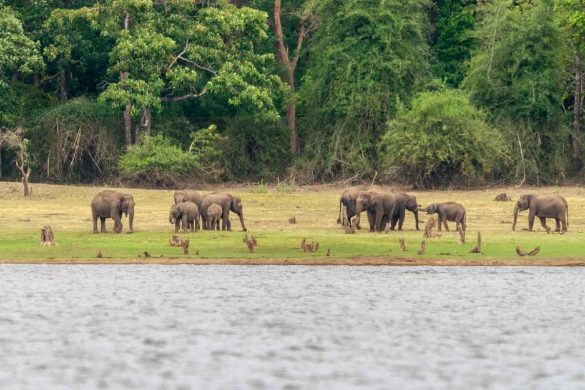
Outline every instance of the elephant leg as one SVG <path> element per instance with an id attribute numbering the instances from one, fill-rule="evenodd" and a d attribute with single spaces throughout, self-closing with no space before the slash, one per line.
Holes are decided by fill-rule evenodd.
<path id="1" fill-rule="evenodd" d="M 438 220 L 437 223 L 438 227 L 438 231 L 441 231 L 442 229 L 443 222 L 442 221 L 440 217 L 441 216 L 438 216 Z"/>
<path id="2" fill-rule="evenodd" d="M 405 217 L 405 210 L 403 210 L 399 213 L 398 220 L 398 230 L 401 231 L 403 230 L 403 225 Z"/>
<path id="3" fill-rule="evenodd" d="M 192 222 L 191 220 L 189 224 L 190 226 L 190 231 L 193 232 L 195 231 L 195 223 L 193 219 Z"/>
<path id="4" fill-rule="evenodd" d="M 189 225 L 188 218 L 186 214 L 184 214 L 181 218 L 182 224 L 182 228 L 183 232 L 187 232 Z"/>
<path id="5" fill-rule="evenodd" d="M 567 232 L 567 222 L 565 218 L 563 216 L 560 220 L 560 222 L 562 226 L 562 232 Z"/>
<path id="6" fill-rule="evenodd" d="M 367 214 L 369 226 L 369 232 L 374 232 L 375 230 L 375 213 L 371 212 L 372 211 L 366 210 Z"/>
<path id="7" fill-rule="evenodd" d="M 181 220 L 177 218 L 175 218 L 175 233 L 177 233 L 178 232 L 180 228 Z"/>
<path id="8" fill-rule="evenodd" d="M 104 217 L 100 217 L 100 230 L 102 233 L 106 233 L 106 218 Z M 97 221 L 96 222 L 97 224 Z"/>
<path id="9" fill-rule="evenodd" d="M 532 212 L 529 212 L 528 220 L 529 224 L 529 231 L 533 231 L 534 220 L 535 218 L 535 213 L 531 211 Z"/>
<path id="10" fill-rule="evenodd" d="M 93 232 L 94 234 L 98 233 L 97 227 L 97 223 L 98 217 L 94 212 L 92 216 L 93 222 Z"/>
<path id="11" fill-rule="evenodd" d="M 443 221 L 444 226 L 446 231 L 448 232 L 450 231 L 448 226 L 447 221 L 445 218 Z"/>
<path id="12" fill-rule="evenodd" d="M 561 231 L 560 220 L 559 218 L 555 218 L 555 222 L 556 226 L 555 228 L 555 232 L 559 232 Z"/>
<path id="13" fill-rule="evenodd" d="M 539 217 L 540 222 L 542 226 L 545 230 L 548 234 L 549 233 L 551 229 L 547 226 L 546 222 L 546 218 L 544 217 Z"/>

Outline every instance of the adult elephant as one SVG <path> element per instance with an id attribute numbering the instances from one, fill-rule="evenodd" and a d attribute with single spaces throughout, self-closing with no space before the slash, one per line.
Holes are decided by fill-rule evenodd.
<path id="1" fill-rule="evenodd" d="M 556 227 L 555 231 L 560 232 L 562 227 L 562 232 L 566 232 L 569 224 L 568 219 L 568 204 L 565 198 L 559 195 L 543 196 L 543 197 L 531 194 L 524 194 L 517 200 L 514 210 L 514 217 L 512 229 L 514 232 L 516 225 L 518 212 L 529 209 L 528 222 L 529 231 L 533 230 L 535 216 L 539 218 L 542 226 L 548 233 L 550 229 L 546 224 L 546 218 L 554 218 L 556 223 Z"/>
<path id="2" fill-rule="evenodd" d="M 229 215 L 230 211 L 236 213 L 239 217 L 243 231 L 247 231 L 244 221 L 243 212 L 243 208 L 241 199 L 228 193 L 211 193 L 205 195 L 202 200 L 200 211 L 200 214 L 203 220 L 203 226 L 207 229 L 208 224 L 207 217 L 208 207 L 215 203 L 222 207 L 222 213 L 221 217 L 222 221 L 222 230 L 227 230 L 231 231 L 231 223 L 229 219 Z"/>
<path id="3" fill-rule="evenodd" d="M 398 223 L 398 230 L 402 230 L 406 210 L 410 211 L 414 214 L 416 230 L 419 231 L 418 206 L 417 201 L 415 196 L 404 193 L 396 193 L 395 196 L 396 200 L 396 204 L 393 215 L 392 214 L 390 229 L 394 231 L 396 226 Z"/>
<path id="4" fill-rule="evenodd" d="M 171 224 L 175 224 L 175 232 L 178 232 L 181 224 L 183 231 L 191 230 L 191 232 L 199 230 L 199 209 L 195 203 L 189 201 L 185 201 L 171 206 L 169 214 L 169 221 Z"/>
<path id="5" fill-rule="evenodd" d="M 134 210 L 135 204 L 133 196 L 130 194 L 125 194 L 110 190 L 106 190 L 97 194 L 93 199 L 91 203 L 91 207 L 93 220 L 93 233 L 98 233 L 97 226 L 97 219 L 99 218 L 101 222 L 101 232 L 106 233 L 105 219 L 110 218 L 114 219 L 114 233 L 121 233 L 123 225 L 121 221 L 122 214 L 128 215 L 129 226 L 128 233 L 133 233 L 133 228 Z"/>
<path id="6" fill-rule="evenodd" d="M 434 203 L 421 210 L 427 212 L 427 214 L 438 214 L 438 229 L 440 232 L 442 224 L 445 227 L 446 231 L 450 231 L 446 221 L 456 222 L 456 230 L 458 231 L 460 227 L 463 232 L 466 230 L 466 212 L 464 206 L 456 202 L 446 202 L 442 203 Z"/>
<path id="7" fill-rule="evenodd" d="M 360 216 L 362 211 L 367 211 L 370 228 L 370 232 L 376 231 L 380 232 L 384 230 L 385 225 L 389 222 L 392 215 L 393 215 L 396 204 L 396 199 L 395 195 L 387 191 L 379 189 L 371 189 L 367 190 L 359 191 L 356 200 L 356 213 L 357 215 L 356 224 L 359 224 Z"/>
<path id="8" fill-rule="evenodd" d="M 177 204 L 187 201 L 195 203 L 199 209 L 201 206 L 203 196 L 198 191 L 192 190 L 181 190 L 174 193 L 174 203 Z"/>
<path id="9" fill-rule="evenodd" d="M 351 228 L 352 224 L 352 218 L 357 215 L 356 212 L 356 200 L 359 192 L 362 191 L 367 190 L 367 188 L 359 187 L 353 187 L 344 190 L 341 195 L 339 203 L 339 216 L 337 222 L 339 224 L 343 224 L 345 220 L 346 222 Z M 359 224 L 359 220 L 356 220 L 356 227 L 358 230 L 362 228 Z M 345 209 L 345 215 L 343 215 L 343 209 Z"/>

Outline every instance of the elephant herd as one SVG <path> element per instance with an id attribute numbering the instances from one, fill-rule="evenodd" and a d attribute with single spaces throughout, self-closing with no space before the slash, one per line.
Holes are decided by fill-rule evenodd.
<path id="1" fill-rule="evenodd" d="M 181 228 L 185 231 L 196 231 L 202 228 L 208 230 L 231 230 L 231 223 L 229 219 L 230 211 L 236 213 L 239 217 L 243 231 L 247 230 L 244 223 L 242 202 L 240 198 L 227 193 L 211 193 L 202 196 L 198 191 L 190 190 L 174 192 L 174 204 L 170 207 L 169 222 L 175 225 L 175 233 Z M 133 233 L 134 208 L 135 204 L 133 196 L 129 194 L 125 194 L 110 190 L 106 190 L 97 194 L 91 202 L 91 206 L 93 222 L 93 232 L 98 233 L 97 222 L 100 218 L 102 234 L 106 232 L 105 220 L 111 217 L 114 221 L 114 232 L 119 234 L 122 230 L 121 218 L 123 214 L 128 216 L 129 222 L 128 232 Z"/>
<path id="2" fill-rule="evenodd" d="M 355 229 L 361 229 L 360 223 L 361 213 L 366 211 L 370 231 L 402 230 L 406 211 L 413 212 L 416 230 L 419 230 L 419 211 L 437 215 L 439 231 L 443 227 L 449 232 L 447 221 L 455 222 L 457 230 L 466 231 L 466 211 L 463 205 L 455 202 L 433 203 L 425 208 L 420 207 L 415 196 L 405 193 L 393 192 L 380 187 L 355 187 L 344 190 L 339 200 L 339 217 L 337 223 Z M 175 226 L 175 233 L 180 229 L 194 231 L 201 229 L 210 230 L 231 230 L 230 212 L 238 214 L 243 231 L 247 230 L 244 222 L 242 201 L 239 197 L 226 193 L 215 192 L 203 195 L 193 189 L 174 192 L 174 202 L 169 211 L 169 222 Z M 518 199 L 514 208 L 513 231 L 516 227 L 518 212 L 528 210 L 528 230 L 532 231 L 535 218 L 538 217 L 543 227 L 548 233 L 551 229 L 546 225 L 546 218 L 554 218 L 556 223 L 555 231 L 567 232 L 568 223 L 568 205 L 564 197 L 558 195 L 544 196 L 525 194 Z M 105 219 L 112 218 L 114 222 L 113 232 L 118 233 L 122 231 L 122 215 L 128 216 L 128 233 L 133 232 L 133 226 L 135 202 L 132 195 L 109 190 L 105 190 L 97 194 L 91 202 L 93 222 L 93 232 L 98 233 L 97 220 L 100 219 L 102 233 L 106 232 Z"/>
<path id="3" fill-rule="evenodd" d="M 419 223 L 418 212 L 422 211 L 428 214 L 437 214 L 438 231 L 443 226 L 449 232 L 447 221 L 455 222 L 457 230 L 466 231 L 466 211 L 463 205 L 455 202 L 433 203 L 425 208 L 419 207 L 415 196 L 404 193 L 393 192 L 379 187 L 356 187 L 346 189 L 342 194 L 339 201 L 339 215 L 337 223 L 356 229 L 361 229 L 360 218 L 362 212 L 366 212 L 369 224 L 369 230 L 380 232 L 387 229 L 392 230 L 402 230 L 406 209 L 414 214 L 416 230 L 419 230 Z M 525 210 L 529 210 L 528 221 L 528 230 L 533 231 L 534 220 L 537 216 L 547 233 L 551 230 L 546 224 L 546 218 L 554 218 L 556 223 L 556 231 L 566 232 L 568 224 L 568 203 L 561 195 L 543 196 L 525 194 L 518 199 L 514 208 L 514 219 L 512 229 L 515 230 L 518 213 Z"/>

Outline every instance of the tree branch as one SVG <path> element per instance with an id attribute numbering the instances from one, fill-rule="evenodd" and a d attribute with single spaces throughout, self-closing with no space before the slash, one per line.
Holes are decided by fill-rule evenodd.
<path id="1" fill-rule="evenodd" d="M 208 88 L 204 88 L 201 92 L 197 93 L 193 93 L 187 94 L 181 96 L 173 97 L 161 97 L 161 101 L 166 102 L 172 102 L 184 100 L 191 98 L 196 98 L 200 97 L 204 95 L 208 92 Z"/>

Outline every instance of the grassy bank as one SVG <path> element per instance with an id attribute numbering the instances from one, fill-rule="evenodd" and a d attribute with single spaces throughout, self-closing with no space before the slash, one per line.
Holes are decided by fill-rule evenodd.
<path id="1" fill-rule="evenodd" d="M 537 193 L 561 193 L 569 202 L 570 225 L 568 234 L 546 234 L 541 228 L 531 233 L 520 229 L 527 227 L 527 213 L 520 214 L 517 232 L 511 232 L 513 202 L 496 202 L 492 200 L 499 192 L 506 192 L 514 199 L 526 191 L 507 188 L 490 190 L 414 192 L 420 204 L 452 200 L 461 202 L 466 206 L 468 228 L 466 245 L 459 245 L 457 232 L 443 232 L 441 237 L 426 240 L 426 253 L 420 256 L 416 254 L 423 232 L 415 232 L 412 214 L 408 213 L 404 231 L 381 234 L 359 231 L 355 234 L 345 234 L 337 224 L 339 188 L 328 187 L 276 188 L 255 187 L 221 188 L 242 197 L 247 228 L 258 240 L 257 253 L 248 253 L 237 218 L 232 218 L 233 232 L 205 231 L 180 235 L 190 238 L 190 255 L 183 255 L 182 249 L 169 246 L 173 226 L 168 223 L 168 210 L 172 202 L 172 191 L 131 189 L 122 190 L 133 194 L 136 202 L 135 234 L 92 234 L 90 203 L 93 196 L 104 188 L 94 187 L 46 185 L 35 184 L 32 198 L 23 198 L 18 183 L 0 183 L 0 263 L 173 263 L 262 264 L 336 264 L 489 265 L 493 264 L 576 265 L 585 264 L 585 195 L 585 189 L 552 187 L 538 189 Z M 40 228 L 44 223 L 52 226 L 58 246 L 52 247 L 39 246 Z M 311 254 L 303 252 L 298 248 L 303 237 L 320 243 L 319 252 Z M 516 245 L 529 250 L 540 244 L 541 251 L 536 257 L 520 258 L 515 254 Z M 478 229 L 483 234 L 482 254 L 471 254 Z M 408 251 L 400 252 L 398 237 L 405 238 Z M 288 220 L 294 215 L 298 223 L 290 224 Z M 103 258 L 96 258 L 97 251 L 102 251 Z M 124 233 L 128 223 L 124 218 Z M 325 256 L 329 248 L 332 256 Z M 109 220 L 108 229 L 113 225 Z M 219 189 L 207 188 L 203 191 Z"/>

